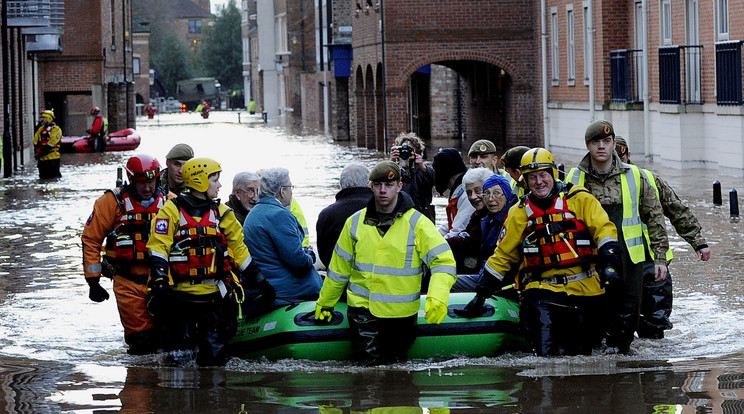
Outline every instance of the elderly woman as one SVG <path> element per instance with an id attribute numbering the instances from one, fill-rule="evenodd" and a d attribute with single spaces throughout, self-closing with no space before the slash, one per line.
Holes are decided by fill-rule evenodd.
<path id="1" fill-rule="evenodd" d="M 490 257 L 493 253 L 496 247 L 500 233 L 509 210 L 517 201 L 517 197 L 513 194 L 509 179 L 499 175 L 493 175 L 484 182 L 482 190 L 482 196 L 486 206 L 488 213 L 481 221 L 481 231 L 482 237 L 481 254 Z"/>
<path id="2" fill-rule="evenodd" d="M 232 209 L 238 221 L 242 226 L 246 217 L 250 211 L 258 203 L 258 190 L 260 178 L 257 174 L 249 171 L 237 173 L 233 179 L 232 190 L 229 199 L 225 204 Z"/>
<path id="3" fill-rule="evenodd" d="M 303 249 L 302 244 L 304 233 L 301 226 L 289 209 L 294 187 L 290 180 L 288 170 L 283 168 L 272 168 L 263 171 L 260 181 L 258 202 L 247 217 L 243 227 L 244 239 L 252 257 L 276 292 L 277 299 L 273 302 L 274 307 L 285 305 L 292 301 L 313 300 L 317 299 L 322 281 L 313 264 L 313 259 Z"/>
<path id="4" fill-rule="evenodd" d="M 471 216 L 464 230 L 452 237 L 446 239 L 452 250 L 456 261 L 458 274 L 471 274 L 478 273 L 485 260 L 493 253 L 481 254 L 482 235 L 481 230 L 481 221 L 488 213 L 482 194 L 482 188 L 486 180 L 493 175 L 492 171 L 486 168 L 475 168 L 467 171 L 462 180 L 468 200 L 475 210 Z"/>

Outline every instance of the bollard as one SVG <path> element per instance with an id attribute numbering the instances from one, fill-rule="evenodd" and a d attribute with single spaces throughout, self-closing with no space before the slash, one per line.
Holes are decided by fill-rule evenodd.
<path id="1" fill-rule="evenodd" d="M 739 215 L 739 210 L 738 201 L 737 190 L 733 188 L 732 188 L 729 193 L 730 199 L 730 213 L 732 217 L 738 217 Z"/>
<path id="2" fill-rule="evenodd" d="M 241 121 L 241 114 L 242 113 L 238 112 L 238 122 L 240 125 Z"/>
<path id="3" fill-rule="evenodd" d="M 266 111 L 263 111 L 262 114 L 263 120 L 266 125 L 268 119 L 268 115 Z"/>
<path id="4" fill-rule="evenodd" d="M 722 204 L 722 199 L 721 184 L 717 179 L 713 184 L 713 204 L 719 206 L 723 205 Z"/>
<path id="5" fill-rule="evenodd" d="M 561 181 L 563 181 L 565 177 L 565 170 L 564 172 L 565 167 L 563 163 L 559 163 L 558 165 L 557 163 L 558 175 L 558 179 Z"/>

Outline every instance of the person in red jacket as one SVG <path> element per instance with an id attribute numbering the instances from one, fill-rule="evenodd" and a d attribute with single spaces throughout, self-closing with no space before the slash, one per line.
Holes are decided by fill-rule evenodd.
<path id="1" fill-rule="evenodd" d="M 85 131 L 90 135 L 89 140 L 90 144 L 96 152 L 101 152 L 105 151 L 106 145 L 108 140 L 107 133 L 107 124 L 103 116 L 99 107 L 93 107 L 90 112 L 90 115 L 94 117 L 94 119 L 91 128 Z"/>
<path id="2" fill-rule="evenodd" d="M 148 119 L 153 119 L 155 114 L 159 111 L 153 106 L 152 102 L 149 102 L 147 106 L 144 110 L 144 112 L 147 116 Z"/>

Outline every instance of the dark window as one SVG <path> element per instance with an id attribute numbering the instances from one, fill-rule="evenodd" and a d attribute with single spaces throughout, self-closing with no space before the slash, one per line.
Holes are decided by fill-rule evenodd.
<path id="1" fill-rule="evenodd" d="M 190 20 L 189 23 L 189 33 L 201 33 L 202 27 L 202 21 L 200 20 Z"/>

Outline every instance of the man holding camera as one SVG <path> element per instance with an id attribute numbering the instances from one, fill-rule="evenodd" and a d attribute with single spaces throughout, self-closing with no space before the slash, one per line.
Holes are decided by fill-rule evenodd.
<path id="1" fill-rule="evenodd" d="M 402 191 L 406 192 L 410 196 L 414 203 L 414 208 L 426 216 L 433 222 L 435 221 L 435 210 L 432 204 L 432 190 L 434 186 L 434 170 L 429 166 L 424 163 L 423 156 L 425 149 L 425 143 L 414 133 L 401 133 L 395 140 L 394 145 L 391 149 L 391 160 L 398 163 L 401 169 L 401 180 L 403 184 Z"/>

